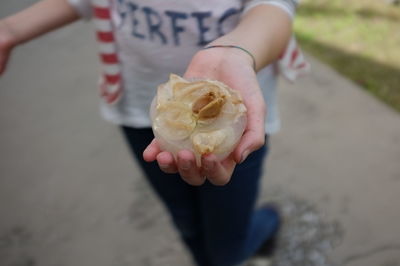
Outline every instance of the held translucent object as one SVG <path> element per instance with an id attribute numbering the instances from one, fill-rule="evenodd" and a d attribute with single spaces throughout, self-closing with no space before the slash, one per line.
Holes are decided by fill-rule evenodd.
<path id="1" fill-rule="evenodd" d="M 222 160 L 228 156 L 234 149 L 241 137 L 246 126 L 246 108 L 238 92 L 230 88 L 221 82 L 207 79 L 189 81 L 171 73 L 169 81 L 159 86 L 155 97 L 151 105 L 150 114 L 152 121 L 152 126 L 154 134 L 160 145 L 162 150 L 170 151 L 175 157 L 179 151 L 184 149 L 192 151 L 196 157 L 197 163 L 200 167 L 200 161 L 201 155 L 212 153 L 216 155 L 218 159 Z"/>

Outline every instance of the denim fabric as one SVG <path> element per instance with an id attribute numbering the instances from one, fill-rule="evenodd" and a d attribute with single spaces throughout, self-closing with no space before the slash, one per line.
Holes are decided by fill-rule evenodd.
<path id="1" fill-rule="evenodd" d="M 153 138 L 152 129 L 135 129 L 123 126 L 122 130 L 131 149 L 146 175 L 147 179 L 163 202 L 171 215 L 174 223 L 179 232 L 181 237 L 191 252 L 198 266 L 232 266 L 241 263 L 254 254 L 261 244 L 271 236 L 277 228 L 278 221 L 267 211 L 263 209 L 256 210 L 254 209 L 259 189 L 259 183 L 262 172 L 263 162 L 267 152 L 267 145 L 249 155 L 246 161 L 237 166 L 230 182 L 224 186 L 215 186 L 208 182 L 198 187 L 189 185 L 182 180 L 178 174 L 165 174 L 159 168 L 156 162 L 150 163 L 145 162 L 142 157 L 143 151 Z"/>

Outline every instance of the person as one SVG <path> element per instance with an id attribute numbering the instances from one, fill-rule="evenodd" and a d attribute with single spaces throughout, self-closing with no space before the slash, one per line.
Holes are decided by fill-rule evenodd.
<path id="1" fill-rule="evenodd" d="M 106 71 L 104 87 L 114 76 L 117 81 L 118 100 L 102 97 L 101 112 L 105 119 L 119 126 L 148 180 L 167 208 L 180 235 L 198 265 L 205 266 L 224 266 L 239 265 L 255 255 L 262 246 L 269 243 L 278 230 L 280 221 L 277 210 L 269 206 L 255 209 L 264 159 L 268 151 L 268 136 L 280 130 L 276 96 L 277 61 L 285 50 L 291 37 L 292 20 L 297 4 L 296 0 L 222 0 L 218 1 L 140 0 L 43 0 L 24 10 L 0 20 L 0 75 L 4 72 L 10 55 L 16 46 L 81 18 L 93 18 L 97 24 L 101 55 Z M 222 81 L 232 88 L 239 91 L 247 108 L 247 125 L 244 133 L 234 151 L 221 162 L 212 153 L 201 157 L 201 167 L 197 167 L 193 153 L 187 150 L 179 151 L 176 160 L 171 153 L 161 150 L 152 133 L 148 110 L 158 85 L 166 81 L 170 73 L 180 74 L 187 78 L 205 78 Z M 114 53 L 118 56 L 105 56 L 106 51 Z M 103 88 L 102 96 L 107 95 L 107 88 Z M 101 33 L 105 30 L 112 32 L 108 35 Z M 106 67 L 110 63 L 114 63 L 116 67 Z"/>

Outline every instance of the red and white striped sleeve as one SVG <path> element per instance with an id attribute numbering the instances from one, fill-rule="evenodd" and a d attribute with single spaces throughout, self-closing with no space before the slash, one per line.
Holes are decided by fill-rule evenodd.
<path id="1" fill-rule="evenodd" d="M 72 7 L 74 7 L 84 19 L 92 19 L 95 25 L 96 35 L 99 47 L 99 55 L 103 74 L 102 74 L 99 86 L 101 95 L 104 101 L 109 104 L 116 104 L 122 95 L 122 85 L 121 68 L 118 56 L 114 33 L 114 26 L 111 19 L 111 0 L 68 0 Z"/>
<path id="2" fill-rule="evenodd" d="M 294 36 L 292 36 L 284 52 L 280 58 L 277 63 L 280 74 L 289 81 L 294 82 L 297 78 L 306 74 L 310 71 L 310 65 L 305 58 L 303 53 L 299 47 L 296 40 Z"/>
<path id="3" fill-rule="evenodd" d="M 100 90 L 102 98 L 104 99 L 106 103 L 113 104 L 117 102 L 122 94 L 122 85 L 121 68 L 118 56 L 114 33 L 114 26 L 111 19 L 111 4 L 110 0 L 92 0 L 92 14 L 96 32 L 97 40 L 99 44 L 99 54 L 103 72 L 102 78 L 100 82 Z"/>

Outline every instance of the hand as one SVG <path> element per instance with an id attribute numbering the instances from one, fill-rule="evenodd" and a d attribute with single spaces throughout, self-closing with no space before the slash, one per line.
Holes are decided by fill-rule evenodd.
<path id="1" fill-rule="evenodd" d="M 8 26 L 4 21 L 0 21 L 0 75 L 2 75 L 6 68 L 11 52 L 15 45 L 14 36 L 12 32 Z"/>
<path id="2" fill-rule="evenodd" d="M 213 49 L 199 51 L 193 58 L 184 76 L 186 78 L 207 78 L 222 81 L 233 89 L 238 90 L 242 96 L 244 103 L 247 108 L 247 125 L 244 133 L 235 150 L 223 161 L 218 161 L 215 155 L 211 154 L 202 157 L 202 167 L 197 167 L 194 155 L 192 152 L 185 150 L 179 151 L 176 161 L 170 152 L 161 151 L 156 139 L 146 148 L 143 155 L 144 159 L 149 162 L 156 160 L 163 171 L 167 173 L 174 173 L 178 172 L 186 182 L 192 185 L 199 185 L 203 184 L 206 178 L 212 183 L 216 185 L 224 185 L 229 182 L 232 173 L 236 164 L 244 161 L 250 153 L 260 148 L 264 144 L 265 138 L 264 124 L 265 112 L 265 105 L 261 91 L 256 78 L 256 74 L 253 69 L 251 57 L 242 51 L 232 48 L 211 48 Z"/>

